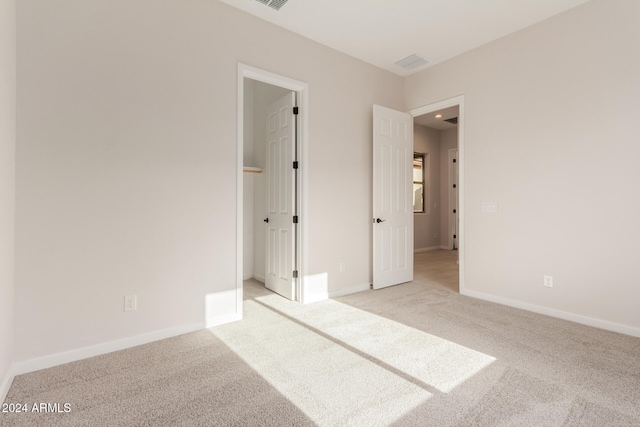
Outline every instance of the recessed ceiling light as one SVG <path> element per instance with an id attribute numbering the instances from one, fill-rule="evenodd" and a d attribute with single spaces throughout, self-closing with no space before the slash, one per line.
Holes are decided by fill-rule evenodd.
<path id="1" fill-rule="evenodd" d="M 442 114 L 439 114 L 435 115 L 435 118 L 439 119 L 443 117 Z"/>

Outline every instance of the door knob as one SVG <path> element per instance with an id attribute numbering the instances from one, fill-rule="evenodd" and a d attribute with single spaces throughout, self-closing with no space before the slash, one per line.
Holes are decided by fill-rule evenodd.
<path id="1" fill-rule="evenodd" d="M 269 223 L 269 218 L 266 218 L 263 220 L 265 223 Z"/>
<path id="2" fill-rule="evenodd" d="M 387 220 L 383 220 L 379 218 L 376 218 L 375 221 L 377 223 L 381 223 L 386 221 Z"/>

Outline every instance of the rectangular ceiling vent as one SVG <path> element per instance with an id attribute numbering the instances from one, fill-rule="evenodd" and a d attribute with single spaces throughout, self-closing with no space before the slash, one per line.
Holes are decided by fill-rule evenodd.
<path id="1" fill-rule="evenodd" d="M 413 54 L 409 56 L 394 63 L 406 70 L 411 70 L 427 64 L 428 62 L 422 57 L 416 54 Z"/>
<path id="2" fill-rule="evenodd" d="M 255 0 L 270 7 L 276 10 L 279 10 L 283 5 L 287 3 L 288 0 Z"/>

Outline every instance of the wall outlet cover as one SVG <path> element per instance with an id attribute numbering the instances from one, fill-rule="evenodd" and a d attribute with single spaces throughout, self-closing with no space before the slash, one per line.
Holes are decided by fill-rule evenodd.
<path id="1" fill-rule="evenodd" d="M 135 295 L 128 295 L 130 296 L 125 296 L 124 301 L 124 310 L 125 312 L 129 311 L 133 311 L 137 309 L 137 296 Z"/>

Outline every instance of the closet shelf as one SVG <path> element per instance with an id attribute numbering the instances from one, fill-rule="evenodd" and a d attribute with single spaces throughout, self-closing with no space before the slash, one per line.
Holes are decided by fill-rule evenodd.
<path id="1" fill-rule="evenodd" d="M 243 172 L 248 173 L 262 173 L 262 169 L 257 167 L 253 167 L 245 166 L 243 168 Z"/>

